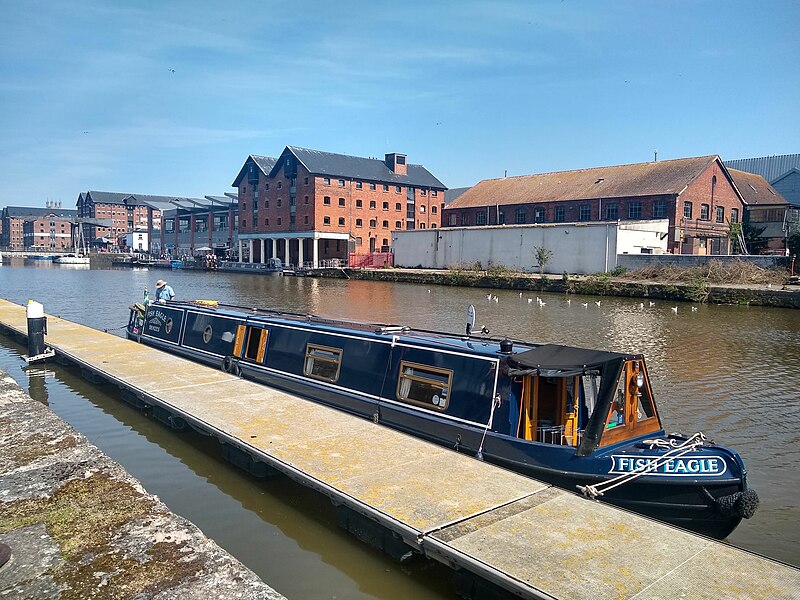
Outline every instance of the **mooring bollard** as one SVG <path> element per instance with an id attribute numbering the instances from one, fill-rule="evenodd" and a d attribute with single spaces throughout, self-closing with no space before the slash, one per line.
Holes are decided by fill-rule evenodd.
<path id="1" fill-rule="evenodd" d="M 54 352 L 50 349 L 46 347 L 44 337 L 47 332 L 47 319 L 44 313 L 43 304 L 29 299 L 26 310 L 28 337 L 28 355 L 24 358 L 28 363 L 32 362 L 53 356 Z"/>

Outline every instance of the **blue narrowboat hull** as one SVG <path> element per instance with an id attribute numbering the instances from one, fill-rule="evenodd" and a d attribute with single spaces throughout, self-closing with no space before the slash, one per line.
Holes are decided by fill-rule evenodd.
<path id="1" fill-rule="evenodd" d="M 755 509 L 756 495 L 747 489 L 745 469 L 736 452 L 705 442 L 684 450 L 676 448 L 688 440 L 665 436 L 662 428 L 618 443 L 595 447 L 583 456 L 577 446 L 520 439 L 518 434 L 515 386 L 518 379 L 509 371 L 507 354 L 496 340 L 469 339 L 435 332 L 414 332 L 405 328 L 345 323 L 274 312 L 179 303 L 132 308 L 127 336 L 143 343 L 339 409 L 467 454 L 480 454 L 484 460 L 574 492 L 581 486 L 598 486 L 602 501 L 715 538 L 722 539 Z M 448 398 L 433 406 L 402 397 L 417 383 L 432 373 L 451 377 L 441 385 Z M 338 366 L 334 377 L 332 370 L 313 371 L 315 365 Z M 520 344 L 522 352 L 535 346 Z M 423 376 L 407 375 L 417 369 Z"/>

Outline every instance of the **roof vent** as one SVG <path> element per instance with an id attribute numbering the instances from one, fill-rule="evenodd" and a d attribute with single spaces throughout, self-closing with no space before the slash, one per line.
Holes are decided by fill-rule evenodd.
<path id="1" fill-rule="evenodd" d="M 597 184 L 604 182 L 604 178 L 600 178 L 594 183 Z"/>
<path id="2" fill-rule="evenodd" d="M 513 349 L 513 343 L 510 339 L 506 338 L 500 342 L 500 353 L 507 354 L 511 354 Z"/>

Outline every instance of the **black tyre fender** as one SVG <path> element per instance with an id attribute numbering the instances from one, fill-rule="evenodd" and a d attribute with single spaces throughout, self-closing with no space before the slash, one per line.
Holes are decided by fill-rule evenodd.
<path id="1" fill-rule="evenodd" d="M 234 368 L 235 363 L 232 356 L 226 356 L 223 360 L 221 367 L 224 372 L 232 373 Z"/>

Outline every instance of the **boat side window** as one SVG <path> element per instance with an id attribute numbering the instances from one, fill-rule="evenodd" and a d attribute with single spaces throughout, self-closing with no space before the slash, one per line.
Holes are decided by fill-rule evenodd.
<path id="1" fill-rule="evenodd" d="M 248 327 L 247 336 L 245 347 L 244 358 L 258 362 L 263 362 L 266 349 L 266 344 L 268 336 L 268 330 L 258 327 Z"/>
<path id="2" fill-rule="evenodd" d="M 409 362 L 401 361 L 397 390 L 397 399 L 439 410 L 443 410 L 447 408 L 452 380 L 453 371 Z"/>
<path id="3" fill-rule="evenodd" d="M 341 363 L 342 350 L 337 348 L 308 344 L 306 349 L 304 369 L 304 374 L 310 377 L 326 381 L 335 382 L 338 380 Z"/>

